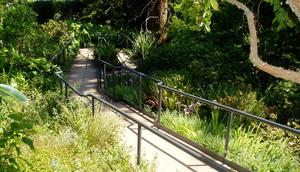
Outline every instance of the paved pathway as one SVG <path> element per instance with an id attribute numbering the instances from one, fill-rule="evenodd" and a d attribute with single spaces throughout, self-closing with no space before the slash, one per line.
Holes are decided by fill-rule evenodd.
<path id="1" fill-rule="evenodd" d="M 125 50 L 120 50 L 117 54 L 118 61 L 123 65 L 128 67 L 132 69 L 135 69 L 136 67 L 136 65 L 131 61 L 129 56 L 128 55 Z"/>
<path id="2" fill-rule="evenodd" d="M 189 171 L 199 171 L 203 172 L 210 171 L 217 171 L 217 170 L 207 165 L 201 161 L 184 152 L 166 141 L 148 131 L 144 129 L 142 131 L 142 150 L 143 158 L 148 160 L 148 161 L 156 163 L 156 171 L 163 172 L 171 172 L 180 171 L 184 172 Z M 85 93 L 92 93 L 100 97 L 103 97 L 103 95 L 99 94 L 96 89 L 97 88 L 96 69 L 92 62 L 92 51 L 88 49 L 80 49 L 80 52 L 77 57 L 68 75 L 68 80 L 75 85 L 78 90 Z M 122 138 L 125 144 L 129 147 L 131 147 L 131 152 L 133 159 L 133 163 L 135 163 L 136 152 L 137 148 L 137 125 L 127 119 L 123 118 L 121 120 L 121 124 L 124 125 L 124 132 Z M 121 110 L 143 121 L 152 126 L 151 120 L 141 114 L 139 116 L 138 112 L 120 103 L 110 101 L 117 107 Z M 212 159 L 213 163 L 220 164 Z M 114 114 L 114 112 L 110 112 L 108 113 Z M 203 154 L 203 156 L 207 156 Z"/>

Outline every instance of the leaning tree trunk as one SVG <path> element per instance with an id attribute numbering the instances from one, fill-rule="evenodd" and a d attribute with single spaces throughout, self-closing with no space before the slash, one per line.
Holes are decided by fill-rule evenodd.
<path id="1" fill-rule="evenodd" d="M 236 0 L 228 0 L 226 1 L 233 5 L 242 10 L 245 14 L 247 18 L 248 25 L 250 33 L 250 56 L 249 58 L 252 63 L 259 69 L 273 76 L 287 80 L 293 81 L 294 82 L 300 84 L 300 73 L 295 71 L 288 70 L 281 67 L 274 66 L 267 63 L 261 60 L 258 54 L 258 41 L 256 28 L 255 23 L 254 15 L 247 6 L 246 6 L 242 3 Z M 298 16 L 299 12 L 299 1 L 293 0 L 288 0 L 289 3 L 293 3 L 296 4 L 291 6 L 295 7 L 293 9 Z"/>
<path id="2" fill-rule="evenodd" d="M 167 38 L 167 32 L 168 16 L 168 0 L 160 0 L 160 19 L 159 17 L 160 21 L 160 43 L 162 43 L 166 42 Z"/>

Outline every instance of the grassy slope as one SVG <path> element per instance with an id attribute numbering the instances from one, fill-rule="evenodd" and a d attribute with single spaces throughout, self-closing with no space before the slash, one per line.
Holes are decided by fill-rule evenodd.
<path id="1" fill-rule="evenodd" d="M 33 128 L 29 137 L 32 139 L 35 150 L 31 150 L 26 144 L 20 144 L 21 154 L 19 155 L 12 150 L 12 155 L 16 158 L 21 170 L 36 171 L 75 171 L 79 170 L 94 171 L 151 171 L 154 167 L 149 165 L 145 161 L 139 168 L 132 162 L 127 148 L 121 143 L 120 136 L 121 129 L 117 119 L 104 114 L 94 118 L 91 117 L 91 110 L 85 106 L 82 102 L 76 101 L 71 101 L 67 102 L 63 101 L 57 93 L 47 92 L 43 94 L 36 90 L 29 93 L 31 98 L 29 106 L 24 107 L 13 102 L 8 103 L 0 102 L 0 112 L 4 115 L 0 120 L 6 120 L 5 116 L 17 113 L 22 113 L 24 119 L 28 119 L 33 124 Z M 0 121 L 3 125 L 6 121 Z"/>
<path id="2" fill-rule="evenodd" d="M 288 140 L 283 138 L 278 140 L 269 140 L 263 139 L 263 137 L 253 131 L 247 131 L 241 127 L 239 127 L 231 130 L 231 139 L 229 149 L 228 159 L 229 159 L 237 163 L 254 171 L 299 171 L 300 159 L 290 147 Z M 225 127 L 222 123 L 213 124 L 213 122 L 201 119 L 195 116 L 186 116 L 183 114 L 173 111 L 173 112 L 168 111 L 163 114 L 161 119 L 163 124 L 169 128 L 174 130 L 190 139 L 195 141 L 216 152 L 223 155 L 224 149 L 224 141 Z"/>

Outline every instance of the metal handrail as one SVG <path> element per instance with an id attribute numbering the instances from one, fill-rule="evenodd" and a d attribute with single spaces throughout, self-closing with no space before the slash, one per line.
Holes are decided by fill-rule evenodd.
<path id="1" fill-rule="evenodd" d="M 158 84 L 163 84 L 163 82 L 162 81 L 151 76 L 135 70 L 127 67 L 125 66 L 116 66 L 107 62 L 103 60 L 99 59 L 100 60 L 96 60 L 108 66 L 118 69 L 123 69 L 131 72 L 138 75 L 149 79 L 154 81 Z"/>
<path id="2" fill-rule="evenodd" d="M 165 89 L 182 95 L 199 101 L 208 105 L 210 105 L 215 106 L 219 108 L 235 114 L 238 114 L 242 116 L 256 120 L 256 121 L 266 123 L 275 127 L 282 128 L 280 129 L 286 130 L 295 134 L 299 134 L 300 136 L 300 130 L 298 130 L 294 128 L 289 127 L 285 125 L 280 124 L 266 119 L 258 116 L 253 115 L 249 113 L 239 110 L 233 108 L 219 103 L 215 101 L 208 100 L 185 92 L 163 85 L 160 86 Z"/>
<path id="3" fill-rule="evenodd" d="M 256 121 L 266 123 L 275 127 L 282 128 L 280 129 L 286 130 L 295 134 L 296 134 L 300 135 L 300 130 L 298 130 L 294 128 L 289 127 L 285 125 L 280 124 L 254 115 L 247 112 L 235 109 L 229 106 L 224 105 L 219 103 L 215 101 L 213 101 L 197 96 L 184 92 L 168 86 L 164 85 L 162 81 L 151 76 L 127 67 L 121 66 L 116 66 L 105 61 L 101 60 L 98 60 L 102 63 L 106 65 L 108 65 L 115 68 L 121 68 L 127 70 L 136 74 L 150 79 L 157 82 L 157 86 L 169 91 L 194 99 L 206 104 L 209 105 L 215 106 L 219 108 L 232 113 L 241 115 L 242 116 L 256 120 Z"/>
<path id="4" fill-rule="evenodd" d="M 276 127 L 292 133 L 298 135 L 300 135 L 300 130 L 268 120 L 258 116 L 256 116 L 247 112 L 236 109 L 219 103 L 215 101 L 213 101 L 200 97 L 184 92 L 168 86 L 165 86 L 162 81 L 159 80 L 148 75 L 129 68 L 121 66 L 121 68 L 138 75 L 141 77 L 146 77 L 156 81 L 156 85 L 158 86 L 159 90 L 159 98 L 158 111 L 157 124 L 161 125 L 160 120 L 162 112 L 162 94 L 163 90 L 164 90 L 179 94 L 179 95 L 193 99 L 205 104 L 217 107 L 228 112 L 229 112 L 228 117 L 226 129 L 225 143 L 224 148 L 224 158 L 226 158 L 228 152 L 229 146 L 232 123 L 234 115 L 238 115 L 244 117 Z M 119 67 L 111 64 L 102 60 L 98 60 L 104 64 L 104 85 L 106 85 L 106 65 L 116 68 Z M 139 108 L 142 109 L 142 103 L 141 96 L 142 92 L 141 85 L 141 80 L 140 78 L 139 99 Z M 97 81 L 101 81 L 101 77 L 100 80 Z M 101 87 L 101 82 L 100 85 Z"/>
<path id="5" fill-rule="evenodd" d="M 68 41 L 67 42 L 67 43 L 63 45 L 63 46 L 56 55 L 55 55 L 49 60 L 52 62 L 54 62 L 55 58 L 57 60 L 57 64 L 61 63 L 60 62 L 60 55 L 63 55 L 63 59 L 65 63 L 66 59 L 66 49 L 68 52 L 68 46 L 73 42 L 75 38 L 73 37 Z"/>
<path id="6" fill-rule="evenodd" d="M 61 85 L 60 89 L 61 95 L 63 92 L 63 82 L 65 86 L 65 98 L 68 99 L 68 87 L 78 95 L 78 96 L 86 98 L 91 97 L 92 99 L 92 109 L 93 117 L 95 114 L 95 100 L 99 101 L 113 110 L 129 119 L 138 124 L 137 143 L 137 164 L 140 165 L 141 161 L 141 147 L 142 131 L 142 127 L 146 129 L 154 134 L 170 143 L 185 152 L 197 159 L 204 162 L 205 163 L 213 168 L 217 170 L 224 171 L 229 171 L 228 168 L 227 168 L 211 159 L 192 148 L 186 145 L 179 141 L 178 141 L 164 133 L 148 125 L 144 122 L 122 111 L 117 107 L 108 102 L 107 101 L 92 94 L 86 94 L 82 93 L 77 90 L 67 81 L 63 78 L 63 72 L 61 71 L 57 71 L 59 72 L 55 72 L 55 77 L 59 78 L 60 84 Z"/>

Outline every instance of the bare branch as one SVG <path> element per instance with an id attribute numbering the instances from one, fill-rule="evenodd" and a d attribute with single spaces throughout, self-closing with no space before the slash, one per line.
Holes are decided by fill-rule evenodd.
<path id="1" fill-rule="evenodd" d="M 136 20 L 144 14 L 144 12 L 151 3 L 152 5 L 151 9 L 152 11 L 157 0 L 153 1 L 155 0 L 152 0 L 150 1 L 146 4 L 142 10 L 139 15 L 137 15 L 133 18 L 128 21 L 129 22 L 130 22 L 134 20 L 136 21 Z M 148 13 L 149 15 L 149 12 Z"/>
<path id="2" fill-rule="evenodd" d="M 246 6 L 242 3 L 236 0 L 228 0 L 226 1 L 245 12 L 245 14 L 247 18 L 249 31 L 250 31 L 250 56 L 249 58 L 252 63 L 259 69 L 275 77 L 281 78 L 283 79 L 292 81 L 296 83 L 300 84 L 300 73 L 295 71 L 288 70 L 281 67 L 274 66 L 267 63 L 263 61 L 259 58 L 258 51 L 258 41 L 256 28 L 254 19 L 254 15 L 247 6 Z M 288 0 L 291 1 L 297 1 L 295 0 Z"/>
<path id="3" fill-rule="evenodd" d="M 148 32 L 149 31 L 148 26 L 148 20 L 151 19 L 158 19 L 158 16 L 150 16 L 146 18 L 146 19 L 142 24 L 142 25 L 145 24 L 145 31 Z"/>

